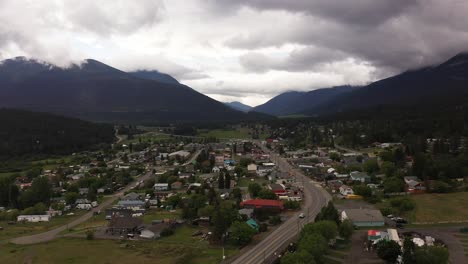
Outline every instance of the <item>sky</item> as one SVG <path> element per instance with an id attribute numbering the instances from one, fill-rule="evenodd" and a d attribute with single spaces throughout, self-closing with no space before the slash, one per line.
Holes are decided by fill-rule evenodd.
<path id="1" fill-rule="evenodd" d="M 468 1 L 462 0 L 239 0 L 80 0 L 0 0 L 0 59 L 22 56 L 38 59 L 62 66 L 78 63 L 88 58 L 96 59 L 124 71 L 143 70 L 156 70 L 167 73 L 200 92 L 220 101 L 238 101 L 254 106 L 263 103 L 282 92 L 294 90 L 306 91 L 346 84 L 361 85 L 408 70 L 439 63 L 463 51 L 468 51 Z"/>

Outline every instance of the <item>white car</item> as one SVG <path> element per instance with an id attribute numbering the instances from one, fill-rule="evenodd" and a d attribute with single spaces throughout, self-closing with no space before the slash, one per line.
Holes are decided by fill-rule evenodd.
<path id="1" fill-rule="evenodd" d="M 299 218 L 305 218 L 304 212 L 303 214 L 302 212 L 299 216 Z"/>

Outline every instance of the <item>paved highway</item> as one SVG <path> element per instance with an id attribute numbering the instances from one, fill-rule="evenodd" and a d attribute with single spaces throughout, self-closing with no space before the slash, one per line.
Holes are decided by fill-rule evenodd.
<path id="1" fill-rule="evenodd" d="M 102 203 L 77 219 L 67 224 L 45 232 L 33 235 L 20 237 L 10 240 L 11 243 L 25 245 L 45 242 L 50 241 L 57 237 L 60 232 L 78 225 L 88 220 L 92 217 L 94 212 L 106 209 L 114 203 L 118 199 L 123 196 L 125 192 L 131 190 L 135 186 L 135 182 L 132 182 L 120 191 L 110 196 Z M 137 178 L 137 181 L 145 180 L 149 178 L 152 174 L 151 172 L 148 172 L 142 176 Z"/>
<path id="2" fill-rule="evenodd" d="M 257 244 L 229 263 L 236 264 L 248 264 L 271 263 L 276 259 L 275 254 L 280 254 L 289 241 L 293 240 L 297 236 L 303 225 L 314 220 L 316 215 L 318 214 L 322 207 L 326 205 L 331 200 L 331 196 L 323 189 L 301 173 L 299 170 L 292 168 L 290 164 L 284 159 L 280 157 L 276 154 L 271 152 L 262 145 L 257 142 L 257 143 L 265 152 L 269 153 L 272 160 L 276 161 L 277 164 L 280 171 L 287 172 L 293 172 L 296 176 L 296 181 L 303 182 L 304 200 L 302 211 L 305 215 L 304 219 L 299 218 L 300 211 L 286 221 L 279 227 Z"/>

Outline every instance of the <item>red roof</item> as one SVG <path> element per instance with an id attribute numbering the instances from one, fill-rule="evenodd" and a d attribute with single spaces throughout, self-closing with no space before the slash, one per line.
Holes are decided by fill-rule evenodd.
<path id="1" fill-rule="evenodd" d="M 253 206 L 257 208 L 268 207 L 277 207 L 281 209 L 285 208 L 284 207 L 284 205 L 282 201 L 275 200 L 261 199 L 256 199 L 252 200 L 249 200 L 245 201 L 240 204 L 242 206 Z"/>

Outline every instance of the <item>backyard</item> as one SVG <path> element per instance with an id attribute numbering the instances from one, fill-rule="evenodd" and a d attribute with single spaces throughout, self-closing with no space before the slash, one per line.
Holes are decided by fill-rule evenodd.
<path id="1" fill-rule="evenodd" d="M 419 223 L 430 222 L 428 223 L 436 222 L 453 221 L 468 222 L 468 208 L 465 203 L 468 199 L 468 192 L 456 192 L 458 193 L 438 194 L 424 194 L 411 196 L 417 206 L 412 217 L 413 222 Z"/>

